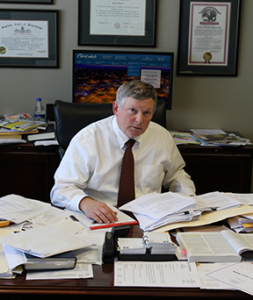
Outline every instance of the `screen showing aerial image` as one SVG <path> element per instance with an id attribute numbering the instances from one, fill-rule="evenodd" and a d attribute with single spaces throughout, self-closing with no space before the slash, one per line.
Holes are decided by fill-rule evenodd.
<path id="1" fill-rule="evenodd" d="M 173 53 L 165 54 L 149 54 L 127 53 L 85 52 L 74 50 L 73 73 L 73 102 L 78 103 L 111 103 L 116 100 L 116 96 L 117 90 L 124 82 L 135 79 L 144 81 L 153 85 L 156 90 L 159 99 L 166 98 L 167 108 L 171 108 L 171 102 Z"/>

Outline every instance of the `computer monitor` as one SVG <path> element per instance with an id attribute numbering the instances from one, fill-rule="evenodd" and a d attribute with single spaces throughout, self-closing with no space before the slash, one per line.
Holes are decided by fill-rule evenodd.
<path id="1" fill-rule="evenodd" d="M 78 50 L 73 50 L 73 103 L 110 103 L 116 100 L 116 93 L 120 85 L 129 80 L 141 80 L 149 83 L 153 85 L 157 93 L 158 99 L 166 99 L 167 109 L 171 109 L 172 105 L 172 91 L 173 73 L 174 53 L 166 52 L 141 52 L 119 51 Z"/>

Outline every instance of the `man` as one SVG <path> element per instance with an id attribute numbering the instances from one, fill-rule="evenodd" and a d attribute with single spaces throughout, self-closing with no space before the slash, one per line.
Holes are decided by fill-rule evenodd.
<path id="1" fill-rule="evenodd" d="M 139 81 L 130 81 L 125 83 L 118 89 L 116 100 L 113 104 L 114 115 L 94 123 L 82 129 L 72 140 L 55 174 L 55 184 L 51 192 L 51 200 L 53 204 L 73 210 L 82 211 L 89 217 L 100 223 L 112 223 L 117 221 L 117 215 L 106 204 L 117 205 L 117 201 L 122 160 L 125 150 L 125 144 L 130 138 L 135 140 L 132 150 L 134 158 L 135 198 L 148 193 L 160 192 L 162 186 L 169 191 L 195 195 L 195 187 L 189 176 L 183 169 L 185 164 L 169 132 L 161 126 L 151 121 L 156 107 L 157 95 L 152 85 Z"/>

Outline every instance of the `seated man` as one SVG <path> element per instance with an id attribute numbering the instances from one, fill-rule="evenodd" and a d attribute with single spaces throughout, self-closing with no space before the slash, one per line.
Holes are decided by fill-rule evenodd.
<path id="1" fill-rule="evenodd" d="M 117 206 L 119 185 L 122 160 L 126 148 L 125 144 L 130 138 L 135 140 L 132 150 L 134 158 L 134 186 L 135 198 L 154 192 L 161 192 L 162 185 L 166 190 L 195 196 L 195 187 L 190 177 L 183 169 L 185 164 L 168 130 L 151 121 L 156 106 L 157 96 L 155 90 L 152 85 L 139 81 L 130 81 L 125 83 L 118 89 L 116 100 L 113 104 L 114 115 L 89 125 L 77 133 L 72 140 L 55 174 L 55 184 L 51 192 L 51 200 L 54 205 L 77 211 L 82 211 L 89 217 L 100 223 L 112 223 L 117 221 L 117 215 L 106 204 Z"/>

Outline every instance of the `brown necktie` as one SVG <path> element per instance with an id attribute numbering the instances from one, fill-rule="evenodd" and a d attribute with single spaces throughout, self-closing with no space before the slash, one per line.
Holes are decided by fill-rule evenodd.
<path id="1" fill-rule="evenodd" d="M 136 140 L 130 139 L 125 144 L 127 148 L 126 149 L 123 157 L 121 171 L 120 180 L 119 185 L 118 200 L 117 206 L 119 207 L 128 202 L 134 199 L 135 199 L 135 191 L 134 170 L 134 160 L 132 150 L 132 146 L 134 145 L 135 141 Z"/>

